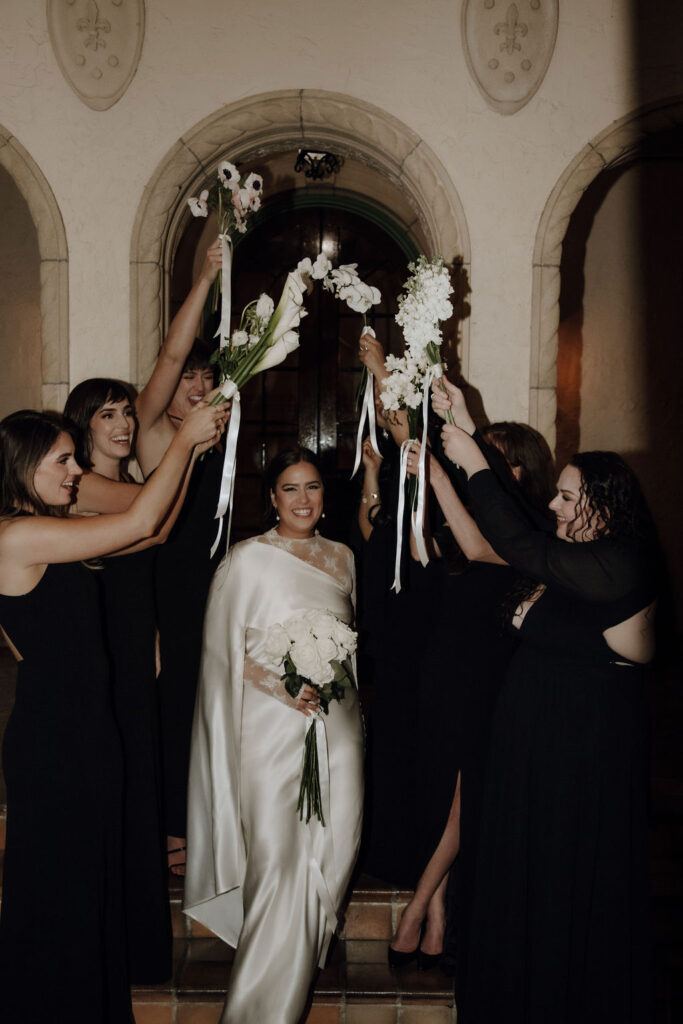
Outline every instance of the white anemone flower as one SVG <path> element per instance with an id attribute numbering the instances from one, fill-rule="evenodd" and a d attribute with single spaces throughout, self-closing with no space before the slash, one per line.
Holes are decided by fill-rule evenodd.
<path id="1" fill-rule="evenodd" d="M 239 187 L 239 173 L 235 165 L 228 161 L 222 161 L 218 167 L 218 178 L 224 188 L 234 191 Z"/>
<path id="2" fill-rule="evenodd" d="M 198 217 L 207 217 L 208 213 L 208 202 L 209 190 L 203 190 L 198 197 L 191 197 L 187 200 L 193 216 Z"/>

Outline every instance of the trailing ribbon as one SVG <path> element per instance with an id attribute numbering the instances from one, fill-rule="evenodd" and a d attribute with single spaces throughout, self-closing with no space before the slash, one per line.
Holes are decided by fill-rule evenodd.
<path id="1" fill-rule="evenodd" d="M 381 457 L 377 441 L 374 387 L 374 375 L 366 368 L 366 385 L 360 412 L 360 416 L 357 434 L 356 450 L 354 466 L 351 476 L 351 480 L 355 475 L 361 463 L 364 425 L 367 417 L 370 438 L 373 449 L 377 455 Z M 374 330 L 369 327 L 364 327 L 361 337 L 366 333 L 376 337 Z"/>
<path id="2" fill-rule="evenodd" d="M 319 784 L 323 816 L 328 827 L 314 815 L 305 825 L 306 833 L 306 843 L 313 883 L 327 920 L 327 927 L 319 962 L 323 963 L 331 937 L 339 926 L 335 905 L 325 877 L 326 872 L 333 879 L 337 876 L 333 869 L 334 861 L 333 835 L 330 820 L 330 786 L 329 757 L 325 722 L 322 714 L 319 712 L 310 716 L 306 723 L 306 735 L 311 729 L 315 731 L 315 740 L 317 749 L 319 774 Z"/>
<path id="3" fill-rule="evenodd" d="M 408 439 L 402 443 L 400 455 L 398 503 L 396 523 L 397 533 L 397 542 L 395 558 L 395 571 L 392 589 L 398 594 L 401 589 L 401 582 L 400 578 L 403 532 L 403 524 L 405 501 L 405 483 L 407 475 L 407 463 L 409 448 L 412 443 L 413 439 Z"/>
<path id="4" fill-rule="evenodd" d="M 221 289 L 222 293 L 221 304 L 221 317 L 219 325 L 214 337 L 219 337 L 219 344 L 221 349 L 228 344 L 231 331 L 231 276 L 232 254 L 232 243 L 229 233 L 220 233 L 222 265 L 221 270 Z"/>
<path id="5" fill-rule="evenodd" d="M 442 364 L 436 363 L 427 368 L 425 379 L 422 406 L 422 436 L 417 476 L 417 500 L 411 512 L 411 528 L 415 538 L 418 555 L 423 566 L 428 565 L 429 559 L 424 538 L 424 519 L 426 499 L 426 462 L 428 415 L 430 390 L 432 380 L 440 378 L 443 374 Z M 400 573 L 403 533 L 403 520 L 405 501 L 405 484 L 407 477 L 407 464 L 409 449 L 415 438 L 410 438 L 402 443 L 399 471 L 399 488 L 397 518 L 397 540 L 394 581 L 391 589 L 398 593 L 401 589 Z"/>
<path id="6" fill-rule="evenodd" d="M 223 519 L 229 506 L 230 514 L 227 531 L 226 547 L 229 543 L 232 515 L 232 501 L 234 492 L 237 445 L 241 416 L 240 394 L 234 382 L 229 378 L 222 383 L 220 391 L 226 399 L 232 399 L 232 408 L 226 441 L 225 453 L 223 463 L 219 496 L 215 518 L 219 520 L 218 531 L 210 552 L 210 559 L 214 556 L 221 538 L 223 526 Z"/>

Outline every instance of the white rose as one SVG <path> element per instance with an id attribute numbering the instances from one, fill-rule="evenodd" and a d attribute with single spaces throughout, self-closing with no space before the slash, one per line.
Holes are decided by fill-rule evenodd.
<path id="1" fill-rule="evenodd" d="M 321 662 L 319 668 L 309 677 L 314 685 L 322 687 L 327 683 L 333 682 L 334 676 L 334 668 L 327 662 Z"/>
<path id="2" fill-rule="evenodd" d="M 303 640 L 295 642 L 291 648 L 289 654 L 298 674 L 312 680 L 316 674 L 320 674 L 323 670 L 323 666 L 318 654 L 315 643 L 309 639 L 308 641 Z"/>
<path id="3" fill-rule="evenodd" d="M 284 625 L 284 627 L 291 641 L 304 643 L 312 641 L 311 629 L 305 618 L 305 617 L 289 619 Z"/>
<path id="4" fill-rule="evenodd" d="M 265 653 L 273 660 L 279 663 L 283 660 L 289 649 L 290 645 L 290 640 L 284 627 L 280 624 L 276 622 L 268 631 L 264 646 Z"/>
<path id="5" fill-rule="evenodd" d="M 260 319 L 269 320 L 273 313 L 274 309 L 274 303 L 271 297 L 264 293 L 259 296 L 255 309 L 256 316 Z"/>
<path id="6" fill-rule="evenodd" d="M 331 636 L 317 636 L 316 643 L 317 652 L 322 662 L 328 663 L 339 657 L 339 653 L 337 645 Z"/>
<path id="7" fill-rule="evenodd" d="M 248 344 L 249 337 L 246 331 L 238 330 L 234 331 L 231 337 L 231 345 L 234 347 L 239 347 Z"/>

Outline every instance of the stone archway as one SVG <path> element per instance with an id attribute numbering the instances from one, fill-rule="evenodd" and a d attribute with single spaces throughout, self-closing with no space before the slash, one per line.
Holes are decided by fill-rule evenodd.
<path id="1" fill-rule="evenodd" d="M 570 218 L 582 195 L 600 173 L 630 160 L 636 155 L 645 137 L 667 130 L 683 123 L 683 98 L 676 97 L 657 102 L 626 115 L 599 134 L 585 146 L 566 169 L 551 193 L 540 220 L 535 244 L 533 262 L 532 311 L 529 422 L 542 432 L 553 449 L 555 440 L 560 279 L 562 245 Z"/>
<path id="2" fill-rule="evenodd" d="M 459 256 L 467 273 L 470 265 L 470 243 L 462 205 L 448 174 L 436 155 L 414 131 L 381 109 L 351 96 L 319 90 L 292 90 L 263 94 L 233 103 L 210 115 L 182 137 L 162 160 L 145 190 L 135 221 L 131 252 L 131 372 L 138 386 L 147 382 L 163 338 L 168 300 L 168 278 L 176 241 L 187 218 L 186 200 L 212 176 L 221 159 L 248 161 L 270 153 L 300 148 L 329 149 L 367 164 L 388 177 L 407 197 L 432 255 L 439 253 L 448 261 Z M 466 373 L 468 358 L 468 321 L 462 323 L 462 364 Z"/>
<path id="3" fill-rule="evenodd" d="M 50 186 L 34 160 L 9 131 L 0 126 L 0 164 L 12 178 L 25 200 L 36 229 L 40 258 L 40 294 L 42 361 L 41 395 L 43 408 L 63 408 L 69 389 L 68 276 L 68 252 L 65 230 L 60 211 Z"/>

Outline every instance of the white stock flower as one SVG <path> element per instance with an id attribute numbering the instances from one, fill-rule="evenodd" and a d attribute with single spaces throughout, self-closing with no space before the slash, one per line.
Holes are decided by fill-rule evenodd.
<path id="1" fill-rule="evenodd" d="M 233 191 L 238 188 L 240 175 L 235 165 L 228 161 L 222 161 L 218 167 L 218 178 L 224 188 L 229 189 Z"/>
<path id="2" fill-rule="evenodd" d="M 209 190 L 203 190 L 198 197 L 190 197 L 187 201 L 192 213 L 196 217 L 207 217 L 208 213 L 208 202 Z"/>

